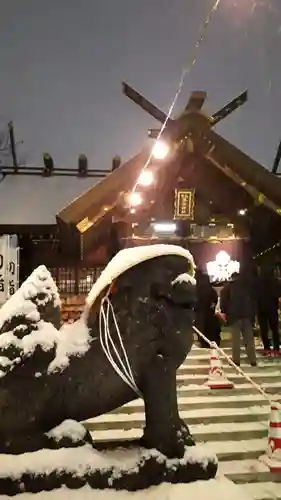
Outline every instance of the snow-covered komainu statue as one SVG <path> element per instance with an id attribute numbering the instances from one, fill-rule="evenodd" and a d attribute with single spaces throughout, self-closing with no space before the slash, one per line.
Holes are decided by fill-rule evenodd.
<path id="1" fill-rule="evenodd" d="M 183 459 L 187 446 L 194 444 L 186 425 L 180 418 L 178 411 L 176 385 L 176 371 L 190 350 L 193 342 L 192 326 L 195 289 L 193 276 L 194 266 L 190 253 L 181 247 L 169 245 L 154 245 L 123 250 L 114 257 L 98 279 L 87 299 L 84 314 L 75 324 L 59 327 L 59 298 L 56 287 L 47 269 L 42 265 L 36 270 L 0 311 L 0 453 L 19 454 L 38 450 L 92 444 L 91 437 L 81 424 L 74 424 L 113 410 L 128 402 L 141 396 L 144 400 L 146 424 L 141 444 L 145 448 L 158 450 L 165 457 Z M 210 467 L 203 468 L 198 477 L 203 479 L 215 475 L 217 464 L 213 461 Z"/>

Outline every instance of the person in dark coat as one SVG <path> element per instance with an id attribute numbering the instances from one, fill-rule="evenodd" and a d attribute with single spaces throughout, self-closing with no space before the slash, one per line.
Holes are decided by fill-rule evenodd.
<path id="1" fill-rule="evenodd" d="M 272 355 L 276 356 L 280 355 L 280 341 L 278 323 L 278 315 L 280 291 L 280 286 L 279 281 L 275 278 L 273 270 L 269 268 L 260 269 L 260 273 L 257 280 L 257 295 L 258 321 L 262 340 L 264 348 L 264 355 Z M 271 330 L 272 334 L 273 351 L 271 351 L 271 343 L 269 339 L 269 330 Z"/>
<path id="2" fill-rule="evenodd" d="M 218 300 L 218 295 L 212 286 L 208 275 L 197 269 L 196 274 L 196 292 L 197 296 L 196 307 L 196 326 L 210 341 L 215 342 L 220 346 L 220 340 L 221 330 L 219 318 L 216 316 L 215 311 Z M 209 348 L 209 346 L 203 339 L 199 337 L 200 346 Z"/>
<path id="3" fill-rule="evenodd" d="M 253 322 L 255 317 L 256 309 L 253 281 L 248 278 L 244 273 L 234 273 L 231 278 L 231 281 L 226 284 L 222 290 L 220 296 L 220 304 L 221 312 L 225 315 L 232 334 L 232 358 L 236 365 L 240 366 L 241 333 L 242 335 L 249 363 L 253 366 L 257 365 L 253 329 Z"/>

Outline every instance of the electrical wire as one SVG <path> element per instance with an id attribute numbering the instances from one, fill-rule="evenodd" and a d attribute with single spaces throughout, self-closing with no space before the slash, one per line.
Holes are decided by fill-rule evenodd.
<path id="1" fill-rule="evenodd" d="M 199 29 L 199 36 L 196 42 L 193 55 L 190 64 L 182 70 L 180 81 L 175 95 L 169 108 L 168 113 L 157 137 L 154 143 L 156 143 L 161 139 L 163 132 L 172 113 L 183 87 L 186 78 L 188 74 L 197 61 L 197 53 L 205 37 L 205 33 L 214 15 L 218 10 L 222 0 L 216 0 L 215 2 L 209 11 L 206 18 L 204 22 Z M 152 149 L 146 162 L 141 171 L 140 176 L 143 172 L 149 165 L 153 155 L 153 149 Z M 134 193 L 138 185 L 138 180 L 137 180 L 132 191 Z"/>

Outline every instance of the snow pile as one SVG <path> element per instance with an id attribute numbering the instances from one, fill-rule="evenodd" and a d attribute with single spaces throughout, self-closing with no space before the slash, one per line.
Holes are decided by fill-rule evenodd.
<path id="1" fill-rule="evenodd" d="M 15 367 L 21 363 L 23 358 L 30 357 L 38 345 L 45 352 L 55 348 L 58 338 L 59 333 L 52 324 L 41 321 L 37 325 L 37 329 L 20 339 L 13 334 L 13 332 L 8 332 L 0 335 L 0 351 L 9 353 L 12 348 L 12 354 L 10 357 L 6 356 L 0 356 L 0 365 L 2 369 L 0 371 L 0 379 L 8 373 L 12 371 Z M 36 374 L 37 377 L 42 375 L 41 374 Z"/>
<path id="2" fill-rule="evenodd" d="M 189 283 L 195 286 L 196 284 L 196 280 L 194 277 L 187 273 L 184 273 L 180 275 L 171 283 L 173 286 L 178 283 L 180 284 L 184 282 L 187 283 Z"/>
<path id="3" fill-rule="evenodd" d="M 88 329 L 82 318 L 80 320 L 72 324 L 63 325 L 59 331 L 51 324 L 40 320 L 35 326 L 34 330 L 30 334 L 26 335 L 22 338 L 18 338 L 13 332 L 7 332 L 0 335 L 0 352 L 4 352 L 10 348 L 15 348 L 19 354 L 12 359 L 6 356 L 0 356 L 0 366 L 3 368 L 0 371 L 0 378 L 2 377 L 16 365 L 20 363 L 23 357 L 31 356 L 38 345 L 44 352 L 55 349 L 55 357 L 49 365 L 47 370 L 48 374 L 63 370 L 68 366 L 71 356 L 82 356 L 89 348 L 92 339 Z"/>
<path id="4" fill-rule="evenodd" d="M 20 363 L 23 357 L 31 356 L 38 345 L 44 351 L 56 349 L 55 356 L 48 369 L 49 374 L 65 367 L 69 364 L 69 357 L 75 355 L 81 356 L 88 350 L 91 338 L 83 317 L 74 323 L 64 325 L 59 331 L 51 324 L 41 319 L 40 309 L 51 304 L 53 308 L 60 307 L 60 301 L 57 288 L 48 270 L 42 265 L 37 268 L 22 285 L 18 291 L 7 301 L 0 311 L 0 331 L 5 332 L 0 335 L 0 368 L 0 378 L 13 369 L 14 366 Z"/>
<path id="5" fill-rule="evenodd" d="M 59 332 L 59 336 L 57 340 L 56 354 L 54 360 L 50 364 L 48 368 L 48 374 L 65 369 L 68 365 L 71 356 L 81 356 L 87 352 L 90 346 L 91 341 L 94 340 L 91 336 L 83 316 L 79 320 L 73 323 L 63 325 Z"/>
<path id="6" fill-rule="evenodd" d="M 8 373 L 17 365 L 21 363 L 22 358 L 31 356 L 38 345 L 44 352 L 54 348 L 58 339 L 58 331 L 52 324 L 41 320 L 45 313 L 47 317 L 51 310 L 55 310 L 60 307 L 60 302 L 57 288 L 49 272 L 45 266 L 41 266 L 36 269 L 22 285 L 18 291 L 4 304 L 0 311 L 0 368 L 1 366 L 0 377 Z"/>
<path id="7" fill-rule="evenodd" d="M 138 471 L 141 462 L 154 458 L 160 463 L 165 463 L 167 468 L 173 469 L 178 465 L 182 465 L 200 463 L 203 468 L 206 468 L 208 463 L 212 462 L 217 463 L 216 457 L 207 452 L 205 445 L 199 445 L 195 447 L 187 447 L 183 459 L 168 459 L 156 450 L 148 450 L 140 448 L 136 448 L 128 450 L 122 449 L 111 451 L 101 452 L 94 450 L 92 446 L 87 444 L 78 448 L 63 448 L 56 450 L 50 449 L 43 449 L 35 452 L 18 455 L 0 454 L 0 477 L 7 477 L 17 480 L 21 478 L 23 474 L 41 475 L 46 474 L 48 475 L 55 471 L 60 472 L 65 471 L 77 477 L 81 477 L 90 472 L 94 472 L 97 470 L 108 471 L 112 470 L 111 479 L 116 479 L 125 473 L 134 473 Z M 66 421 L 51 432 L 57 439 L 61 439 L 66 431 L 74 430 L 73 422 Z M 78 440 L 78 428 L 75 431 Z"/>
<path id="8" fill-rule="evenodd" d="M 83 440 L 87 432 L 84 426 L 76 421 L 70 420 L 66 420 L 50 431 L 47 436 L 53 439 L 57 442 L 61 441 L 64 438 L 69 438 L 73 443 L 79 442 Z"/>
<path id="9" fill-rule="evenodd" d="M 60 301 L 58 291 L 50 273 L 43 264 L 33 271 L 33 272 L 16 292 L 0 309 L 0 331 L 6 321 L 10 321 L 13 317 L 22 315 L 33 321 L 38 321 L 40 317 L 38 310 L 38 306 L 44 306 L 49 302 L 53 301 L 55 307 L 60 307 Z"/>
<path id="10" fill-rule="evenodd" d="M 241 486 L 236 485 L 224 477 L 220 477 L 207 481 L 199 481 L 188 484 L 175 484 L 175 485 L 164 483 L 158 486 L 154 486 L 145 490 L 134 492 L 107 490 L 93 490 L 88 485 L 78 490 L 70 490 L 65 487 L 50 492 L 30 493 L 24 493 L 12 497 L 17 500 L 112 500 L 190 500 L 196 499 L 199 500 L 238 500 L 250 500 L 253 498 L 241 489 Z M 7 500 L 11 498 L 3 495 L 0 500 Z"/>
<path id="11" fill-rule="evenodd" d="M 194 273 L 195 266 L 193 258 L 190 252 L 182 247 L 176 245 L 160 244 L 155 244 L 155 245 L 135 247 L 119 251 L 109 263 L 93 286 L 86 300 L 89 309 L 101 292 L 123 273 L 133 267 L 145 261 L 161 256 L 168 255 L 180 256 L 187 259 L 187 270 L 191 269 L 191 273 Z"/>
<path id="12" fill-rule="evenodd" d="M 7 332 L 0 335 L 0 352 L 6 352 L 9 348 L 14 348 L 18 354 L 12 359 L 6 356 L 0 356 L 0 365 L 2 369 L 0 372 L 0 378 L 2 377 L 16 365 L 21 362 L 21 359 L 32 355 L 38 345 L 45 352 L 55 348 L 55 356 L 48 368 L 48 374 L 50 374 L 64 369 L 68 366 L 71 356 L 82 356 L 89 348 L 92 339 L 85 323 L 82 319 L 75 323 L 64 325 L 59 331 L 51 324 L 40 320 L 30 334 L 26 335 L 22 338 L 18 338 L 13 332 Z"/>
<path id="13" fill-rule="evenodd" d="M 40 320 L 36 325 L 37 329 L 22 338 L 15 336 L 13 332 L 7 332 L 0 335 L 0 350 L 4 351 L 10 347 L 14 347 L 19 349 L 21 354 L 24 355 L 32 354 L 37 346 L 41 347 L 43 351 L 47 351 L 51 349 L 55 346 L 59 339 L 59 333 L 57 329 L 51 324 Z M 0 363 L 2 366 L 8 366 L 12 363 L 10 359 L 4 356 L 0 356 Z"/>
<path id="14" fill-rule="evenodd" d="M 272 450 L 269 446 L 269 452 L 268 454 L 270 458 L 279 462 L 281 468 L 281 449 L 279 449 L 279 448 L 272 451 Z"/>

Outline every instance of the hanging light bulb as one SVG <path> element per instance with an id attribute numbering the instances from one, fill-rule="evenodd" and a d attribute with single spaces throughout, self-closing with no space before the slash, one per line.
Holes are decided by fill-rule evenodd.
<path id="1" fill-rule="evenodd" d="M 166 158 L 170 151 L 170 148 L 167 142 L 159 140 L 157 140 L 153 148 L 152 153 L 153 157 L 157 160 L 162 160 Z"/>
<path id="2" fill-rule="evenodd" d="M 144 169 L 141 173 L 138 180 L 138 184 L 139 184 L 145 187 L 148 186 L 150 186 L 153 182 L 154 178 L 153 174 L 150 170 L 146 169 Z"/>
<path id="3" fill-rule="evenodd" d="M 134 191 L 129 195 L 128 200 L 130 206 L 133 207 L 139 206 L 142 202 L 143 201 L 142 198 L 141 194 L 138 192 Z"/>
<path id="4" fill-rule="evenodd" d="M 247 211 L 247 209 L 241 209 L 238 211 L 239 215 L 243 216 L 246 215 Z"/>

